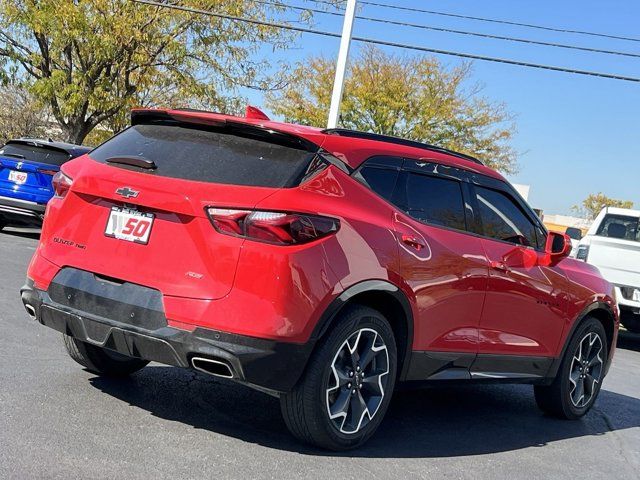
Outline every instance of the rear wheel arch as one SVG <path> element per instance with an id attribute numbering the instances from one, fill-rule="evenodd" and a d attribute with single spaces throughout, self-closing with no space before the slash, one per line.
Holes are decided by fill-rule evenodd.
<path id="1" fill-rule="evenodd" d="M 396 285 L 384 280 L 368 280 L 353 285 L 345 290 L 330 304 L 321 317 L 312 335 L 312 339 L 316 341 L 323 337 L 331 328 L 339 318 L 339 313 L 349 306 L 354 305 L 363 305 L 374 309 L 382 314 L 387 320 L 391 326 L 396 340 L 398 352 L 398 378 L 402 380 L 405 376 L 409 363 L 413 341 L 414 327 L 413 315 L 410 303 L 407 297 Z"/>

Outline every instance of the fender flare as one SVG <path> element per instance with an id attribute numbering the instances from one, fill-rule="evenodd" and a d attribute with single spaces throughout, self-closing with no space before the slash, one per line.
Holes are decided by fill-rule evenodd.
<path id="1" fill-rule="evenodd" d="M 334 320 L 340 312 L 356 295 L 364 293 L 379 292 L 389 294 L 395 298 L 401 306 L 405 314 L 407 335 L 404 358 L 402 360 L 402 370 L 397 377 L 401 380 L 405 378 L 407 370 L 409 366 L 412 349 L 414 332 L 414 323 L 413 312 L 409 300 L 403 291 L 399 287 L 388 281 L 384 280 L 367 280 L 354 284 L 346 289 L 332 301 L 322 314 L 313 331 L 310 338 L 314 343 L 324 336 Z"/>

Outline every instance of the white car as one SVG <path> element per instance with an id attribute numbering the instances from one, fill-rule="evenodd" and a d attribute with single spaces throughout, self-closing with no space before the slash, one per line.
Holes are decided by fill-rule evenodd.
<path id="1" fill-rule="evenodd" d="M 640 210 L 635 210 L 609 207 L 602 210 L 578 246 L 576 258 L 598 267 L 603 277 L 614 285 L 621 314 L 621 323 L 631 332 L 640 333 Z"/>

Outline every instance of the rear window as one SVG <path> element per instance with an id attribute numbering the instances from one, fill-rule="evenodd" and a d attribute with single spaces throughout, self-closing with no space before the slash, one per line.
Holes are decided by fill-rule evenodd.
<path id="1" fill-rule="evenodd" d="M 162 122 L 132 126 L 89 153 L 93 159 L 102 162 L 115 157 L 140 157 L 154 162 L 158 169 L 143 171 L 153 174 L 168 177 L 225 184 L 267 187 L 289 187 L 298 185 L 311 165 L 315 156 L 302 141 L 294 137 L 250 127 L 209 127 L 179 123 Z"/>
<path id="2" fill-rule="evenodd" d="M 605 237 L 621 239 L 640 242 L 640 219 L 637 217 L 619 215 L 607 214 L 598 228 L 596 235 Z"/>
<path id="3" fill-rule="evenodd" d="M 70 159 L 70 155 L 62 150 L 51 148 L 19 143 L 9 143 L 0 148 L 0 155 L 4 155 L 19 159 L 52 165 L 60 166 Z"/>

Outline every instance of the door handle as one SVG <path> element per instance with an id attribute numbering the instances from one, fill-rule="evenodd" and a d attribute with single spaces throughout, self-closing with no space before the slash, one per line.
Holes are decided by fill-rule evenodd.
<path id="1" fill-rule="evenodd" d="M 510 268 L 502 261 L 490 261 L 490 267 L 495 270 L 505 272 L 509 272 Z"/>
<path id="2" fill-rule="evenodd" d="M 425 247 L 425 245 L 422 241 L 415 237 L 410 235 L 403 234 L 401 237 L 403 243 L 413 248 L 418 251 Z"/>

